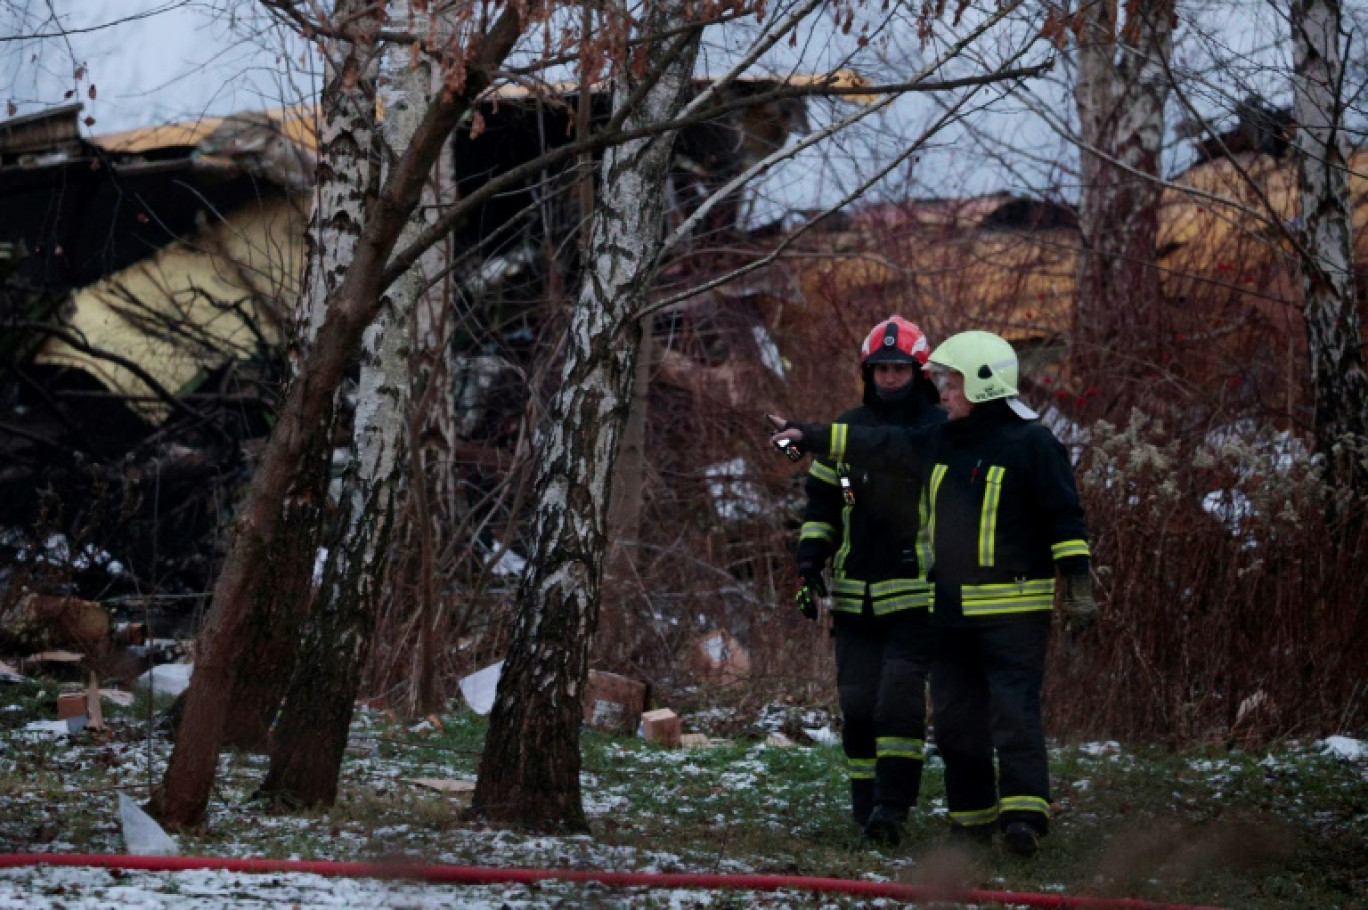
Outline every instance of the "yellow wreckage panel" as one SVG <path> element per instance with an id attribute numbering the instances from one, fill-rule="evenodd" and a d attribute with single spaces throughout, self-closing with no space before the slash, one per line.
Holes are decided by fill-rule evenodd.
<path id="1" fill-rule="evenodd" d="M 878 251 L 838 251 L 825 258 L 804 260 L 798 280 L 803 300 L 837 302 L 874 296 L 886 301 L 888 305 L 938 332 L 945 327 L 970 324 L 990 328 L 1014 343 L 1067 332 L 1073 306 L 1076 236 L 1064 231 L 1032 232 L 978 232 L 927 238 L 919 233 L 876 242 Z"/>
<path id="2" fill-rule="evenodd" d="M 1212 265 L 1231 257 L 1231 250 L 1245 240 L 1290 250 L 1280 228 L 1265 223 L 1268 205 L 1288 224 L 1300 211 L 1300 194 L 1293 156 L 1280 160 L 1263 155 L 1241 154 L 1233 160 L 1220 159 L 1195 167 L 1176 180 L 1174 186 L 1163 191 L 1158 247 L 1184 247 L 1189 258 Z M 1364 233 L 1368 216 L 1368 149 L 1352 153 L 1348 163 L 1356 258 L 1368 258 L 1368 237 Z M 1203 195 L 1194 195 L 1179 188 L 1191 185 Z M 1249 186 L 1245 173 L 1259 185 L 1257 190 Z"/>
<path id="3" fill-rule="evenodd" d="M 191 392 L 205 372 L 258 353 L 263 344 L 277 344 L 290 317 L 303 271 L 305 213 L 287 199 L 268 198 L 245 206 L 202 230 L 193 238 L 166 246 L 159 253 L 72 294 L 65 329 L 93 347 L 137 364 L 170 394 Z M 161 423 L 171 411 L 139 377 L 120 365 L 52 337 L 35 356 L 38 363 L 75 368 L 96 376 L 110 391 L 129 397 L 133 409 L 150 422 Z"/>
<path id="4" fill-rule="evenodd" d="M 196 146 L 225 122 L 226 117 L 207 117 L 197 120 L 129 130 L 91 137 L 91 143 L 111 152 L 134 154 L 178 146 Z M 282 135 L 300 148 L 316 151 L 317 143 L 313 106 L 295 106 L 264 112 L 279 127 Z"/>

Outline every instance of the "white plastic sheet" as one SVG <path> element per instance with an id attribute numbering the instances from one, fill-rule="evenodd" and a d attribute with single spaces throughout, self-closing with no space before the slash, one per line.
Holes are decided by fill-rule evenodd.
<path id="1" fill-rule="evenodd" d="M 179 695 L 188 688 L 193 669 L 193 664 L 174 663 L 156 666 L 138 677 L 133 683 L 133 688 L 139 691 L 146 690 L 150 683 L 154 694 Z"/>
<path id="2" fill-rule="evenodd" d="M 121 826 L 128 854 L 170 856 L 177 855 L 178 847 L 175 841 L 148 815 L 123 793 L 119 791 L 118 800 Z"/>
<path id="3" fill-rule="evenodd" d="M 470 706 L 477 714 L 484 715 L 488 714 L 492 708 L 503 663 L 500 661 L 463 678 L 459 684 L 460 691 Z"/>

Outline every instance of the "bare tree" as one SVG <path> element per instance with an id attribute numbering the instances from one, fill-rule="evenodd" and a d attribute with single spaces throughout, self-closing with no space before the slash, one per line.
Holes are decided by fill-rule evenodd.
<path id="1" fill-rule="evenodd" d="M 342 281 L 360 237 L 368 203 L 375 195 L 378 179 L 375 158 L 376 21 L 363 4 L 344 0 L 335 11 L 339 19 L 356 21 L 347 39 L 333 38 L 322 41 L 325 83 L 321 96 L 318 130 L 320 158 L 328 163 L 315 188 L 315 207 L 307 238 L 309 252 L 305 281 L 287 351 L 294 381 L 299 381 L 309 350 L 326 315 L 327 301 Z M 248 632 L 250 639 L 236 668 L 234 691 L 224 731 L 225 745 L 253 750 L 264 747 L 281 706 L 294 667 L 300 629 L 310 605 L 316 553 L 324 539 L 335 408 L 319 421 L 302 464 L 281 507 L 280 528 L 265 570 L 257 574 L 255 604 Z"/>
<path id="2" fill-rule="evenodd" d="M 397 160 L 366 219 L 361 237 L 342 283 L 330 297 L 327 314 L 300 374 L 285 400 L 235 526 L 231 546 L 215 588 L 213 602 L 200 637 L 195 677 L 187 696 L 185 717 L 162 784 L 154 794 L 149 808 L 172 828 L 196 825 L 202 820 L 212 785 L 228 707 L 233 695 L 233 673 L 245 645 L 244 626 L 250 613 L 254 580 L 278 539 L 280 502 L 284 499 L 364 333 L 382 306 L 381 293 L 388 281 L 384 268 L 449 134 L 490 81 L 494 70 L 510 53 L 526 22 L 524 6 L 508 6 L 493 22 L 476 21 L 462 44 L 455 46 L 442 92 L 426 111 L 406 152 Z M 293 6 L 282 13 L 304 17 Z"/>
<path id="3" fill-rule="evenodd" d="M 493 709 L 472 809 L 494 820 L 520 822 L 540 829 L 587 830 L 580 795 L 578 733 L 589 649 L 597 619 L 613 468 L 631 399 L 641 332 L 640 316 L 653 278 L 653 266 L 661 238 L 672 133 L 632 141 L 609 150 L 602 163 L 602 191 L 588 248 L 589 266 L 572 317 L 560 389 L 552 401 L 536 479 L 537 513 L 533 528 L 534 553 L 518 592 L 516 624 Z M 701 31 L 681 0 L 668 0 L 652 8 L 641 27 L 649 42 L 614 73 L 615 109 L 630 109 L 625 122 L 628 129 L 669 121 L 683 107 Z M 683 30 L 674 39 L 658 37 Z"/>
<path id="4" fill-rule="evenodd" d="M 1301 200 L 1300 261 L 1317 446 L 1324 459 L 1329 482 L 1361 494 L 1368 493 L 1368 469 L 1365 465 L 1364 446 L 1368 438 L 1368 378 L 1365 374 L 1361 325 L 1355 297 L 1351 203 L 1344 131 L 1345 99 L 1345 56 L 1350 41 L 1342 26 L 1343 12 L 1339 0 L 1293 0 L 1289 9 L 1294 63 L 1293 119 L 1298 125 L 1295 144 Z"/>
<path id="5" fill-rule="evenodd" d="M 364 393 L 376 391 L 377 362 L 387 351 L 377 343 L 376 332 L 390 320 L 385 307 L 363 338 L 364 361 L 355 417 L 357 460 L 349 466 L 332 535 L 325 535 L 323 504 L 331 461 L 331 420 L 325 420 L 297 477 L 315 493 L 311 542 L 329 544 L 323 575 L 299 648 L 298 669 L 291 680 L 273 739 L 270 768 L 260 792 L 274 799 L 308 803 L 331 802 L 355 693 L 355 662 L 364 658 L 369 604 L 359 603 L 379 575 L 353 572 L 358 563 L 367 570 L 375 557 L 375 538 L 388 535 L 388 509 L 366 512 L 375 499 L 362 492 L 363 472 L 380 468 L 385 451 L 368 444 L 376 437 L 371 419 L 384 398 Z M 321 153 L 328 166 L 321 181 L 313 234 L 312 276 L 302 306 L 305 322 L 295 334 L 302 342 L 313 338 L 326 315 L 327 300 L 342 279 L 354 252 L 379 179 L 376 97 L 379 54 L 375 36 L 380 23 L 364 3 L 340 3 L 337 18 L 354 23 L 347 36 L 324 41 L 326 82 L 321 98 Z M 283 543 L 291 537 L 290 509 L 287 501 L 278 538 Z M 392 331 L 387 340 L 397 343 L 403 334 Z"/>
<path id="6" fill-rule="evenodd" d="M 1129 382 L 1146 374 L 1161 347 L 1168 341 L 1155 259 L 1159 220 L 1161 153 L 1164 136 L 1164 107 L 1169 89 L 1169 69 L 1175 13 L 1173 0 L 1141 0 L 1125 4 L 1125 22 L 1120 21 L 1117 0 L 1082 2 L 1073 17 L 1079 46 L 1074 94 L 1079 118 L 1079 221 L 1081 245 L 1077 276 L 1077 298 L 1071 340 L 1071 363 L 1078 383 L 1105 387 L 1102 407 L 1132 402 L 1141 392 Z M 1122 355 L 1111 340 L 1125 336 L 1128 350 Z"/>

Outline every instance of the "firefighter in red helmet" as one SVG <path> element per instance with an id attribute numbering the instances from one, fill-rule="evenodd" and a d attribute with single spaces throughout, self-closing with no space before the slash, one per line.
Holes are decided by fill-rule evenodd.
<path id="1" fill-rule="evenodd" d="M 931 622 L 937 633 L 931 679 L 937 744 L 945 764 L 946 801 L 953 837 L 986 844 L 1000 831 L 1005 850 L 1023 857 L 1033 857 L 1050 828 L 1050 784 L 1041 692 L 1056 599 L 1065 633 L 1078 636 L 1098 621 L 1100 610 L 1093 592 L 1087 527 L 1067 450 L 1019 396 L 1019 360 L 1009 341 L 985 331 L 968 331 L 952 336 L 931 352 L 928 360 L 948 421 L 928 429 L 796 423 L 771 414 L 777 433 L 770 438 L 857 465 L 914 472 L 924 480 L 933 551 Z"/>
<path id="2" fill-rule="evenodd" d="M 853 819 L 866 838 L 880 843 L 898 843 L 908 813 L 918 799 L 925 747 L 927 675 L 933 649 L 927 614 L 929 590 L 927 579 L 929 544 L 922 518 L 923 486 L 914 471 L 870 470 L 835 459 L 815 459 L 806 480 L 807 504 L 795 559 L 804 584 L 797 600 L 806 617 L 815 618 L 815 595 L 829 596 L 835 643 L 839 700 L 843 718 L 842 741 L 847 761 Z M 899 316 L 891 316 L 871 329 L 861 346 L 862 404 L 837 418 L 841 424 L 924 428 L 944 421 L 936 389 L 923 372 L 931 347 L 918 326 Z M 829 563 L 830 585 L 822 577 Z"/>

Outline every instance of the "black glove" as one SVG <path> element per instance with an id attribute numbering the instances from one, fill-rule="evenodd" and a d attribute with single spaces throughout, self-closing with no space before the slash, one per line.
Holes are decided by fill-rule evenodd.
<path id="1" fill-rule="evenodd" d="M 1094 595 L 1091 576 L 1083 573 L 1083 575 L 1065 575 L 1061 577 L 1062 587 L 1061 610 L 1064 617 L 1064 629 L 1069 635 L 1075 636 L 1085 631 L 1096 623 L 1100 615 L 1100 610 Z"/>
<path id="2" fill-rule="evenodd" d="M 806 619 L 815 620 L 818 614 L 818 597 L 826 597 L 828 592 L 822 576 L 822 563 L 809 561 L 802 561 L 797 564 L 797 570 L 802 579 L 802 584 L 795 597 L 795 602 L 800 612 Z"/>
<path id="3" fill-rule="evenodd" d="M 828 591 L 823 578 L 823 568 L 821 563 L 802 561 L 797 564 L 797 570 L 803 581 L 805 587 L 809 588 L 817 595 L 823 597 L 828 596 Z"/>

